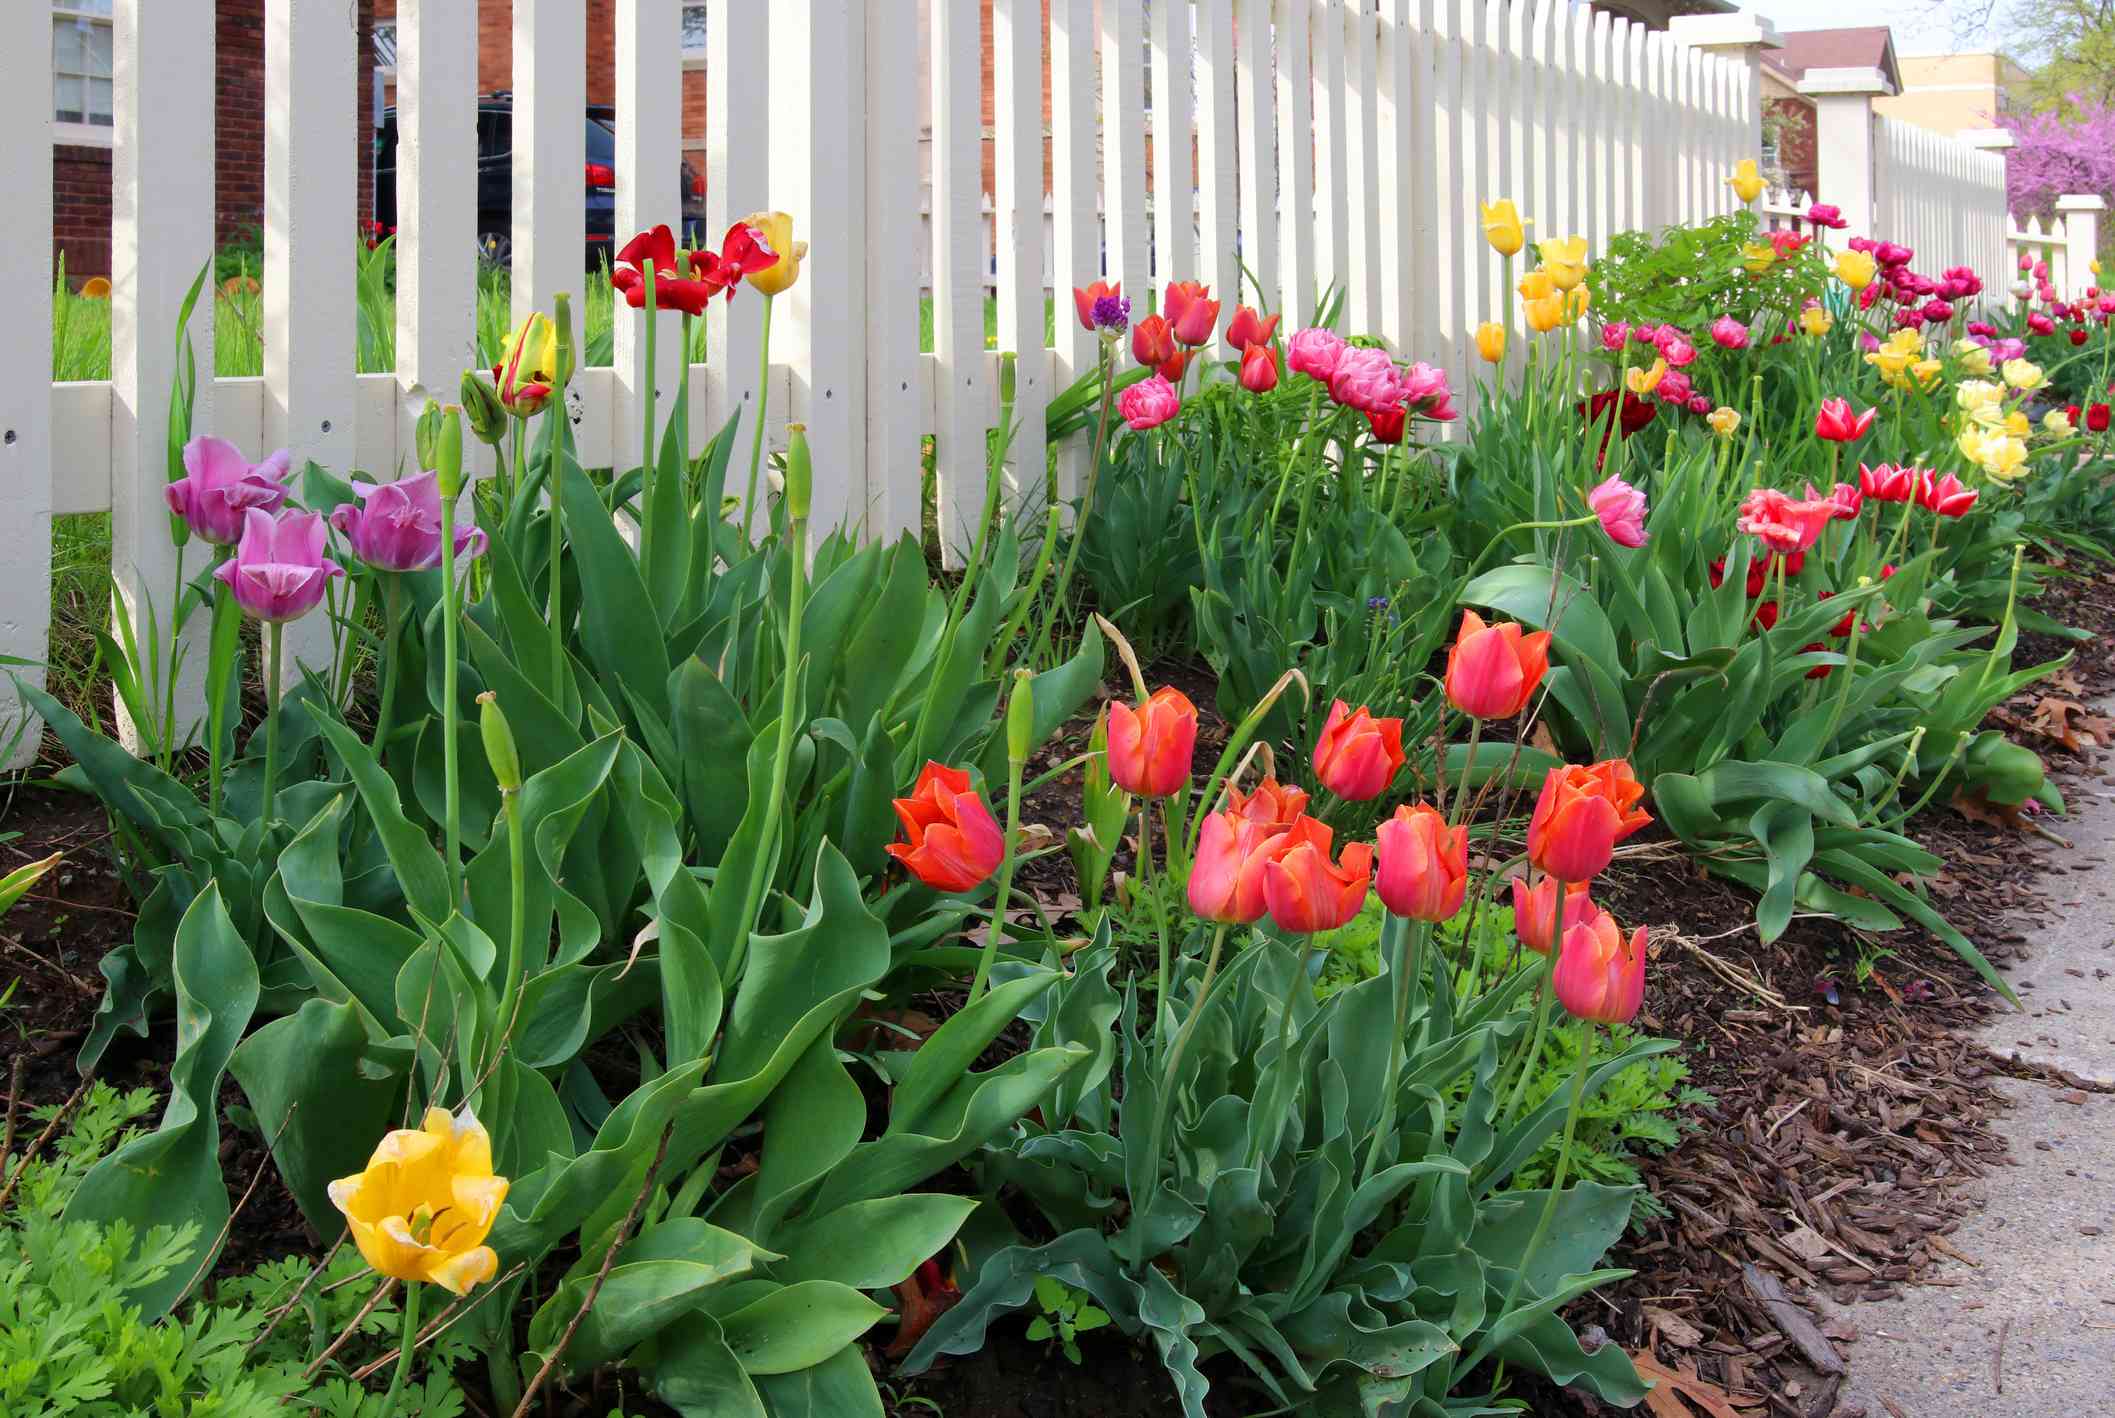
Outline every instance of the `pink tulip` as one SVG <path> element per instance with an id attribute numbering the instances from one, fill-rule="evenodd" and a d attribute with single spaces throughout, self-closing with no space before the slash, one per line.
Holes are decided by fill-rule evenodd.
<path id="1" fill-rule="evenodd" d="M 1404 405 L 1402 381 L 1390 356 L 1385 350 L 1363 347 L 1351 347 L 1343 351 L 1329 380 L 1330 396 L 1339 404 L 1367 413 L 1383 412 Z"/>
<path id="2" fill-rule="evenodd" d="M 185 445 L 182 456 L 187 475 L 166 485 L 165 494 L 170 509 L 201 539 L 219 546 L 235 545 L 243 536 L 246 511 L 254 509 L 270 512 L 280 507 L 289 495 L 286 481 L 290 464 L 289 451 L 281 449 L 259 464 L 250 464 L 233 443 L 214 436 L 198 436 Z"/>
<path id="3" fill-rule="evenodd" d="M 1678 337 L 1667 342 L 1662 348 L 1662 353 L 1671 366 L 1679 368 L 1693 363 L 1697 356 L 1696 347 L 1686 339 Z"/>
<path id="4" fill-rule="evenodd" d="M 1467 887 L 1467 826 L 1449 827 L 1443 816 L 1429 805 L 1399 806 L 1393 816 L 1380 824 L 1377 833 L 1377 887 L 1387 910 L 1407 919 L 1437 922 L 1451 919 L 1464 904 Z"/>
<path id="5" fill-rule="evenodd" d="M 1646 951 L 1646 930 L 1639 926 L 1626 941 L 1613 918 L 1602 910 L 1587 921 L 1569 927 L 1564 933 L 1561 950 L 1552 974 L 1552 988 L 1558 999 L 1574 1017 L 1609 1024 L 1629 1023 L 1642 1004 Z"/>
<path id="6" fill-rule="evenodd" d="M 1710 337 L 1721 347 L 1731 351 L 1746 348 L 1750 341 L 1750 332 L 1744 324 L 1730 315 L 1722 315 L 1712 323 L 1709 329 Z"/>
<path id="7" fill-rule="evenodd" d="M 1144 431 L 1156 427 L 1172 418 L 1180 411 L 1181 402 L 1172 384 L 1163 376 L 1156 374 L 1127 388 L 1119 399 L 1119 410 L 1129 427 L 1135 431 Z"/>
<path id="8" fill-rule="evenodd" d="M 1451 405 L 1451 389 L 1445 371 L 1428 363 L 1420 361 L 1412 363 L 1399 377 L 1399 389 L 1402 401 L 1414 411 L 1433 416 L 1429 411 Z"/>
<path id="9" fill-rule="evenodd" d="M 1762 488 L 1752 491 L 1742 503 L 1737 525 L 1740 531 L 1757 537 L 1769 550 L 1788 555 L 1804 551 L 1813 545 L 1836 510 L 1835 504 L 1827 500 L 1797 501 L 1777 489 Z"/>
<path id="10" fill-rule="evenodd" d="M 356 502 L 341 505 L 330 514 L 330 525 L 346 538 L 354 555 L 371 567 L 390 572 L 411 572 L 431 569 L 441 563 L 441 502 L 435 472 L 428 471 L 381 485 L 353 483 Z M 455 529 L 455 552 L 473 557 L 481 555 L 488 541 L 484 530 L 466 524 Z"/>
<path id="11" fill-rule="evenodd" d="M 248 616 L 265 622 L 284 623 L 300 618 L 320 603 L 329 579 L 345 574 L 342 567 L 323 554 L 328 536 L 323 517 L 318 513 L 282 511 L 276 516 L 253 507 L 245 511 L 242 534 L 234 555 L 215 568 L 213 574 L 229 587 L 236 603 Z"/>
<path id="12" fill-rule="evenodd" d="M 1287 343 L 1287 363 L 1291 369 L 1326 383 L 1331 379 L 1347 347 L 1345 341 L 1331 330 L 1321 327 L 1309 327 L 1296 332 Z"/>
<path id="13" fill-rule="evenodd" d="M 1641 548 L 1648 542 L 1644 523 L 1648 502 L 1643 492 L 1616 476 L 1611 476 L 1590 491 L 1586 500 L 1611 540 L 1624 547 Z"/>
<path id="14" fill-rule="evenodd" d="M 1311 762 L 1317 779 L 1336 796 L 1355 801 L 1370 800 L 1385 791 L 1405 762 L 1401 718 L 1375 718 L 1364 705 L 1353 711 L 1343 700 L 1335 700 L 1314 750 Z"/>

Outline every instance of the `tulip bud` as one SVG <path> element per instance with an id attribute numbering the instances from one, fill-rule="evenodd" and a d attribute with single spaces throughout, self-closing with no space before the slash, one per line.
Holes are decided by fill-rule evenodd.
<path id="1" fill-rule="evenodd" d="M 1033 746 L 1034 730 L 1034 709 L 1031 673 L 1025 669 L 1015 670 L 1015 683 L 1009 699 L 1007 718 L 1007 742 L 1009 763 L 1017 765 L 1025 763 Z"/>
<path id="2" fill-rule="evenodd" d="M 488 690 L 476 697 L 480 707 L 480 729 L 487 758 L 502 794 L 518 793 L 523 783 L 522 770 L 515 741 L 509 723 L 497 703 L 495 693 Z"/>
<path id="3" fill-rule="evenodd" d="M 812 459 L 804 424 L 788 424 L 789 445 L 786 456 L 784 490 L 789 522 L 804 522 L 809 514 L 812 498 Z"/>
<path id="4" fill-rule="evenodd" d="M 507 426 L 505 412 L 492 385 L 476 370 L 465 369 L 461 380 L 459 397 L 473 435 L 482 443 L 495 447 L 501 442 Z"/>
<path id="5" fill-rule="evenodd" d="M 999 395 L 1002 412 L 1001 425 L 1007 423 L 1003 412 L 1012 408 L 1016 400 L 1017 370 L 1017 353 L 1007 350 L 999 355 Z"/>
<path id="6" fill-rule="evenodd" d="M 554 295 L 554 311 L 552 319 L 555 333 L 554 386 L 561 390 L 567 387 L 575 367 L 573 332 L 570 314 L 570 299 L 568 293 L 560 291 Z"/>
<path id="7" fill-rule="evenodd" d="M 429 397 L 415 424 L 415 443 L 417 466 L 423 469 L 430 469 L 436 466 L 439 424 L 443 418 L 439 402 Z"/>
<path id="8" fill-rule="evenodd" d="M 438 429 L 435 441 L 434 468 L 437 474 L 437 484 L 443 500 L 453 501 L 460 495 L 464 482 L 462 448 L 461 409 L 449 404 L 441 409 Z"/>

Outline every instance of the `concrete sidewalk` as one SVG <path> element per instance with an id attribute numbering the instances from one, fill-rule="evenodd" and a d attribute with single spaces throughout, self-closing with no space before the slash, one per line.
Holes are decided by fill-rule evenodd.
<path id="1" fill-rule="evenodd" d="M 2069 1418 L 2115 1414 L 2115 1096 L 2005 1079 L 1996 1084 L 2014 1106 L 1995 1121 L 2017 1165 L 1998 1169 L 1979 1186 L 1983 1204 L 1948 1241 L 1975 1264 L 1955 1263 L 1893 1300 L 1832 1309 L 1858 1333 L 1835 1414 L 1841 1418 Z M 1997 1014 L 1980 1036 L 1996 1054 L 2061 1068 L 2085 1080 L 2115 1085 L 2115 787 L 2093 780 L 2070 794 L 2071 818 L 2050 825 L 2074 843 L 2072 852 L 2053 852 L 2043 886 L 2059 906 L 2059 920 L 2010 974 L 2028 1012 Z"/>

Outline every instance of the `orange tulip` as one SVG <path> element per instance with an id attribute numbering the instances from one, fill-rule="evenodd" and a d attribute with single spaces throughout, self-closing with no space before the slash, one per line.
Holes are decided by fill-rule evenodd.
<path id="1" fill-rule="evenodd" d="M 1548 668 L 1550 632 L 1523 633 L 1522 626 L 1508 622 L 1488 625 L 1472 610 L 1464 611 L 1457 639 L 1449 653 L 1445 682 L 1446 697 L 1456 708 L 1476 718 L 1492 720 L 1511 718 L 1522 712 L 1540 684 Z"/>
<path id="2" fill-rule="evenodd" d="M 1264 865 L 1275 853 L 1284 831 L 1277 824 L 1249 819 L 1232 810 L 1209 814 L 1204 820 L 1187 888 L 1191 910 L 1204 920 L 1240 925 L 1254 922 L 1265 913 Z"/>
<path id="3" fill-rule="evenodd" d="M 1551 980 L 1556 997 L 1574 1017 L 1609 1024 L 1627 1023 L 1635 1016 L 1642 1002 L 1647 932 L 1639 926 L 1626 941 L 1614 919 L 1605 912 L 1596 911 L 1590 919 L 1567 929 Z"/>
<path id="4" fill-rule="evenodd" d="M 1170 685 L 1158 690 L 1137 710 L 1119 701 L 1110 702 L 1107 723 L 1108 761 L 1111 780 L 1127 791 L 1143 797 L 1167 797 L 1177 792 L 1188 782 L 1197 730 L 1197 710 L 1184 694 Z"/>
<path id="5" fill-rule="evenodd" d="M 1227 327 L 1226 336 L 1227 344 L 1240 350 L 1255 344 L 1267 345 L 1272 341 L 1280 320 L 1278 314 L 1264 318 L 1255 310 L 1239 304 Z"/>
<path id="6" fill-rule="evenodd" d="M 980 795 L 973 790 L 967 772 L 928 761 L 922 769 L 911 796 L 892 800 L 908 842 L 887 844 L 886 850 L 926 885 L 943 892 L 966 892 L 981 883 L 999 866 L 1004 854 L 1004 835 Z"/>
<path id="7" fill-rule="evenodd" d="M 1162 310 L 1179 343 L 1194 347 L 1210 342 L 1217 323 L 1221 302 L 1209 299 L 1209 287 L 1194 281 L 1170 282 L 1167 288 Z"/>
<path id="8" fill-rule="evenodd" d="M 1524 879 L 1516 877 L 1512 882 L 1516 934 L 1522 943 L 1538 953 L 1547 954 L 1559 936 L 1555 921 L 1557 882 L 1553 877 L 1545 876 L 1531 889 Z M 1567 883 L 1564 922 L 1565 929 L 1589 919 L 1598 909 L 1588 896 L 1588 882 Z"/>
<path id="9" fill-rule="evenodd" d="M 1288 827 L 1303 814 L 1310 797 L 1303 789 L 1280 784 L 1274 777 L 1266 777 L 1252 793 L 1245 795 L 1230 782 L 1226 789 L 1225 811 L 1241 818 L 1279 828 Z"/>
<path id="10" fill-rule="evenodd" d="M 1333 705 L 1313 754 L 1313 767 L 1319 781 L 1332 792 L 1348 800 L 1367 800 L 1382 794 L 1406 760 L 1401 741 L 1401 718 L 1374 718 L 1364 706 L 1352 711 L 1341 699 Z"/>
<path id="11" fill-rule="evenodd" d="M 1410 919 L 1437 922 L 1452 918 L 1462 907 L 1467 889 L 1467 827 L 1449 827 L 1440 813 L 1428 805 L 1404 805 L 1379 826 L 1377 886 L 1383 902 L 1394 914 Z"/>
<path id="12" fill-rule="evenodd" d="M 1305 933 L 1334 929 L 1353 919 L 1362 907 L 1371 882 L 1372 848 L 1364 842 L 1346 845 L 1337 864 L 1330 863 L 1331 828 L 1304 814 L 1279 838 L 1264 864 L 1264 894 L 1270 918 L 1284 930 Z"/>
<path id="13" fill-rule="evenodd" d="M 1589 767 L 1566 765 L 1550 770 L 1529 825 L 1527 843 L 1529 862 L 1567 884 L 1591 879 L 1609 864 L 1613 846 L 1652 820 L 1648 814 L 1636 806 L 1645 792 L 1624 759 L 1602 761 Z"/>

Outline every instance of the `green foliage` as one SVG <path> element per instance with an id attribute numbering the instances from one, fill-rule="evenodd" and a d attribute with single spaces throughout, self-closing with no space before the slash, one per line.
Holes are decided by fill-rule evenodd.
<path id="1" fill-rule="evenodd" d="M 1726 314 L 1759 327 L 1765 314 L 1777 325 L 1790 318 L 1807 300 L 1821 297 L 1826 285 L 1826 267 L 1818 245 L 1809 244 L 1794 254 L 1776 256 L 1760 275 L 1750 270 L 1742 248 L 1768 243 L 1753 210 L 1745 207 L 1705 222 L 1667 227 L 1657 233 L 1630 231 L 1611 236 L 1606 253 L 1587 268 L 1595 315 L 1606 322 L 1672 324 L 1689 332 L 1703 354 L 1712 351 L 1703 334 L 1714 319 Z"/>
<path id="2" fill-rule="evenodd" d="M 1107 1312 L 1092 1304 L 1090 1295 L 1050 1276 L 1037 1276 L 1034 1286 L 1034 1296 L 1040 1313 L 1027 1326 L 1026 1338 L 1039 1342 L 1058 1341 L 1069 1362 L 1077 1366 L 1084 1361 L 1076 1339 L 1079 1334 L 1108 1326 L 1112 1322 Z"/>

